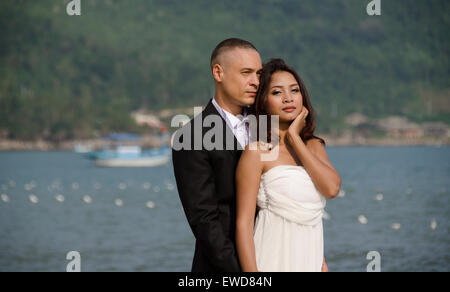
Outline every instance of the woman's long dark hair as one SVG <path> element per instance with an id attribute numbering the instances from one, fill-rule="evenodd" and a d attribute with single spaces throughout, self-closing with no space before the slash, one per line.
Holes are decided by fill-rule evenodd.
<path id="1" fill-rule="evenodd" d="M 282 59 L 272 59 L 264 65 L 261 72 L 259 89 L 256 95 L 255 102 L 251 108 L 251 113 L 255 115 L 258 122 L 260 114 L 269 116 L 266 109 L 267 107 L 267 99 L 272 75 L 277 72 L 283 71 L 291 73 L 298 82 L 303 99 L 303 105 L 309 112 L 309 113 L 305 121 L 306 122 L 305 126 L 299 135 L 305 143 L 309 140 L 315 138 L 325 145 L 325 140 L 314 135 L 315 127 L 316 129 L 315 115 L 307 90 L 302 80 L 293 68 L 289 67 Z M 268 141 L 270 144 L 270 132 L 267 135 Z M 270 130 L 270 117 L 268 120 L 268 129 Z M 259 132 L 259 122 L 258 124 L 258 134 Z"/>

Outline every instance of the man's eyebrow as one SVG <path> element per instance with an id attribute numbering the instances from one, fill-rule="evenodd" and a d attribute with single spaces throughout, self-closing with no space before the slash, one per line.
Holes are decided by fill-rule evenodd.
<path id="1" fill-rule="evenodd" d="M 249 71 L 253 72 L 256 70 L 252 68 L 242 68 L 241 71 Z"/>

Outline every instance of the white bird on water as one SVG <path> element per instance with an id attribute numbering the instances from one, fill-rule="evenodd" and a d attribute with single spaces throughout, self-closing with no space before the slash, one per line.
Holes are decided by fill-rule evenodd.
<path id="1" fill-rule="evenodd" d="M 401 224 L 399 223 L 393 223 L 391 226 L 392 229 L 395 230 L 399 230 L 401 228 Z"/>
<path id="2" fill-rule="evenodd" d="M 152 201 L 148 201 L 146 204 L 147 208 L 152 209 L 155 207 L 155 203 Z"/>
<path id="3" fill-rule="evenodd" d="M 122 200 L 118 198 L 118 199 L 115 200 L 115 205 L 118 207 L 122 207 L 124 203 L 123 202 Z"/>
<path id="4" fill-rule="evenodd" d="M 376 193 L 375 200 L 380 201 L 382 201 L 384 199 L 384 195 L 382 193 L 378 193 L 377 195 Z"/>
<path id="5" fill-rule="evenodd" d="M 93 203 L 92 202 L 92 198 L 88 195 L 86 195 L 83 197 L 83 201 L 87 204 Z"/>
<path id="6" fill-rule="evenodd" d="M 65 199 L 63 195 L 59 194 L 58 193 L 55 197 L 56 201 L 60 202 L 60 203 L 64 202 Z"/>
<path id="7" fill-rule="evenodd" d="M 2 194 L 1 197 L 2 201 L 6 203 L 10 202 L 9 201 L 9 197 L 5 194 Z"/>
<path id="8" fill-rule="evenodd" d="M 431 229 L 434 230 L 437 228 L 437 223 L 436 219 L 432 219 L 430 226 Z"/>
<path id="9" fill-rule="evenodd" d="M 361 215 L 358 217 L 358 221 L 361 222 L 359 223 L 364 225 L 368 223 L 368 219 L 363 215 Z"/>
<path id="10" fill-rule="evenodd" d="M 39 200 L 37 196 L 33 194 L 31 194 L 30 196 L 29 194 L 29 199 L 31 203 L 36 204 L 40 201 Z"/>

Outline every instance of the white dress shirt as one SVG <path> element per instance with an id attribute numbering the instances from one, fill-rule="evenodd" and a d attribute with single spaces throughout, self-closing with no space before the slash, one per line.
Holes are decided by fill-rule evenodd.
<path id="1" fill-rule="evenodd" d="M 242 115 L 242 119 L 241 119 L 229 112 L 220 107 L 213 97 L 212 102 L 215 107 L 232 131 L 234 135 L 242 147 L 243 150 L 249 143 L 249 127 L 247 121 L 247 110 L 245 107 Z"/>

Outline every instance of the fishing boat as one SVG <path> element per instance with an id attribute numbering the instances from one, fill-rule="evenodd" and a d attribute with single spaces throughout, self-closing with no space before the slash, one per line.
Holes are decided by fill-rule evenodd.
<path id="1" fill-rule="evenodd" d="M 162 148 L 143 150 L 140 145 L 123 145 L 132 142 L 137 142 L 141 138 L 137 135 L 131 134 L 111 134 L 105 139 L 113 141 L 117 144 L 115 147 L 105 147 L 102 151 L 92 152 L 86 155 L 87 158 L 94 160 L 95 164 L 100 167 L 154 167 L 167 164 L 171 158 L 171 150 L 164 142 Z M 163 136 L 163 142 L 165 137 Z"/>
<path id="2" fill-rule="evenodd" d="M 94 160 L 96 165 L 100 167 L 152 167 L 159 166 L 167 164 L 170 160 L 171 156 L 171 149 L 167 148 L 155 149 L 144 151 L 138 146 L 118 146 L 115 151 L 111 151 L 102 153 Z"/>

